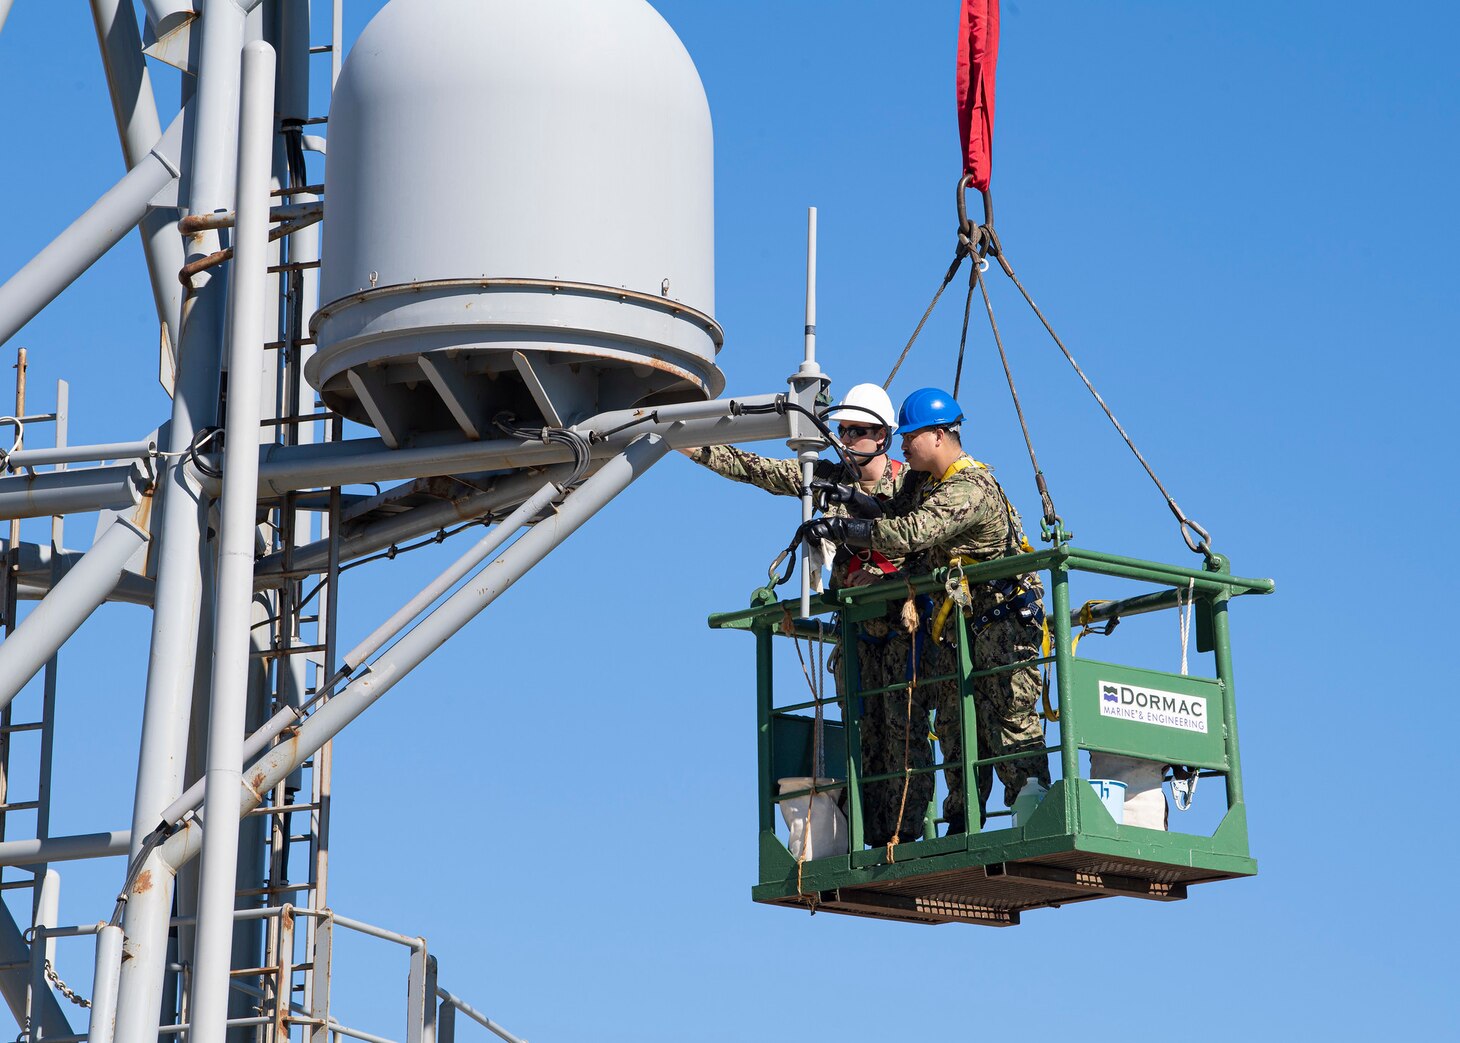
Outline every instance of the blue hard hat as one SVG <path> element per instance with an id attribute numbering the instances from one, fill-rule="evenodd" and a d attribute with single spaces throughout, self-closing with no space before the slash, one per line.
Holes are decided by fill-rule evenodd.
<path id="1" fill-rule="evenodd" d="M 901 434 L 905 435 L 933 427 L 952 427 L 964 419 L 963 411 L 951 394 L 939 388 L 927 387 L 913 391 L 905 398 L 899 411 L 898 424 Z"/>

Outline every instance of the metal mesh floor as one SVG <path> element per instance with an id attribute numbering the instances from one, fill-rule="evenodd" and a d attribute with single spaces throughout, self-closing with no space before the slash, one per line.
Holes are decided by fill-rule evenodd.
<path id="1" fill-rule="evenodd" d="M 1126 896 L 1158 901 L 1184 900 L 1189 884 L 1233 878 L 1236 874 L 1079 852 L 1068 852 L 1027 860 L 997 863 L 776 899 L 768 903 L 839 913 L 930 924 L 955 922 L 1000 926 L 1017 925 L 1022 911 L 1106 897 Z"/>

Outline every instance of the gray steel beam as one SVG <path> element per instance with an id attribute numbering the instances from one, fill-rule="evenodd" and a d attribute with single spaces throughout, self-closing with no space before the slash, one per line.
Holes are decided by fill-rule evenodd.
<path id="1" fill-rule="evenodd" d="M 8 639 L 0 643 L 0 708 L 7 706 L 21 690 L 107 597 L 118 583 L 128 561 L 149 539 L 148 531 L 136 524 L 119 519 L 21 622 Z"/>
<path id="2" fill-rule="evenodd" d="M 125 855 L 128 851 L 130 832 L 125 830 L 99 833 L 0 842 L 0 866 L 39 865 L 54 861 L 71 861 Z"/>
<path id="3" fill-rule="evenodd" d="M 0 520 L 94 512 L 100 510 L 124 510 L 140 503 L 143 494 L 152 484 L 151 476 L 139 462 L 125 465 L 16 475 L 0 479 Z"/>
<path id="4" fill-rule="evenodd" d="M 133 820 L 133 860 L 142 841 L 141 833 L 180 792 L 204 593 L 202 558 L 207 549 L 203 534 L 206 502 L 184 468 L 176 465 L 181 455 L 165 457 L 157 533 L 157 581 Z M 192 148 L 188 167 L 187 206 L 192 214 L 234 209 L 233 186 L 240 56 L 245 37 L 246 15 L 232 0 L 205 0 L 197 27 L 195 92 L 187 110 Z M 167 939 L 174 874 L 156 874 L 149 887 L 145 869 L 132 878 L 122 924 L 125 936 L 116 1025 L 117 1043 L 155 1043 L 167 964 Z M 224 304 L 224 269 L 211 269 L 194 277 L 194 290 L 185 303 L 167 451 L 184 454 L 201 428 L 212 425 L 217 415 Z M 190 259 L 219 249 L 217 233 L 207 230 L 189 240 Z"/>
<path id="5" fill-rule="evenodd" d="M 118 984 L 122 954 L 123 933 L 119 927 L 108 925 L 99 930 L 96 946 L 93 984 L 87 1043 L 112 1043 L 114 1035 Z"/>
<path id="6" fill-rule="evenodd" d="M 242 772 L 248 692 L 259 455 L 255 452 L 262 409 L 263 322 L 268 254 L 270 183 L 273 132 L 274 48 L 261 40 L 243 47 L 237 169 L 235 244 L 227 341 L 229 382 L 219 540 L 212 679 L 204 815 L 215 822 L 227 821 L 235 811 Z M 240 836 L 237 828 L 210 829 L 204 838 L 189 1020 L 191 1043 L 225 1043 Z"/>
<path id="7" fill-rule="evenodd" d="M 12 471 L 43 466 L 84 462 L 149 459 L 156 454 L 157 445 L 155 440 L 148 439 L 139 441 L 18 450 L 7 457 L 6 462 Z"/>
<path id="8" fill-rule="evenodd" d="M 161 127 L 142 48 L 140 35 L 130 0 L 91 0 L 92 13 L 125 162 L 129 170 L 141 163 L 161 136 Z M 177 343 L 183 289 L 177 275 L 185 260 L 182 239 L 169 212 L 158 210 L 147 213 L 140 222 L 140 232 L 157 314 L 169 355 Z"/>
<path id="9" fill-rule="evenodd" d="M 558 509 L 523 535 L 361 673 L 350 684 L 307 718 L 291 736 L 279 743 L 245 770 L 234 813 L 225 820 L 225 830 L 259 805 L 269 791 L 342 730 L 544 558 L 668 451 L 668 440 L 652 433 L 640 437 L 562 501 Z M 177 871 L 200 853 L 205 824 L 195 815 L 149 852 L 124 895 L 127 915 L 135 907 L 158 905 Z"/>
<path id="10" fill-rule="evenodd" d="M 301 489 L 409 479 L 416 477 L 541 466 L 571 461 L 572 452 L 566 444 L 510 439 L 447 442 L 422 439 L 423 444 L 390 450 L 381 439 L 362 439 L 304 446 L 274 446 L 261 448 L 260 494 L 263 498 Z M 605 413 L 573 427 L 577 433 L 598 438 L 592 449 L 595 460 L 617 455 L 628 442 L 642 434 L 653 433 L 667 439 L 673 449 L 710 445 L 786 438 L 788 430 L 787 417 L 775 414 L 734 415 L 740 406 L 771 403 L 784 396 L 762 395 L 740 399 Z M 629 422 L 636 426 L 615 431 Z"/>
<path id="11" fill-rule="evenodd" d="M 26 600 L 41 600 L 53 589 L 57 581 L 83 558 L 85 552 L 70 550 L 52 551 L 51 546 L 22 541 L 20 547 L 19 584 L 19 598 Z M 137 572 L 128 571 L 123 573 L 116 587 L 108 594 L 108 600 L 141 605 L 152 605 L 153 582 Z M 7 541 L 0 539 L 0 548 L 8 549 Z"/>
<path id="12" fill-rule="evenodd" d="M 409 510 L 342 533 L 339 543 L 340 559 L 348 561 L 439 529 L 496 513 L 519 503 L 542 483 L 565 480 L 571 473 L 571 465 L 558 465 L 540 471 L 508 475 L 494 480 L 489 488 L 454 500 L 446 500 Z M 294 570 L 321 572 L 327 569 L 331 541 L 327 538 L 294 549 L 290 565 Z M 286 556 L 281 552 L 262 557 L 255 566 L 255 588 L 262 589 L 282 583 Z"/>
<path id="13" fill-rule="evenodd" d="M 143 219 L 152 198 L 178 176 L 183 116 L 179 116 L 146 156 L 92 206 L 0 287 L 0 344 L 8 340 Z"/>

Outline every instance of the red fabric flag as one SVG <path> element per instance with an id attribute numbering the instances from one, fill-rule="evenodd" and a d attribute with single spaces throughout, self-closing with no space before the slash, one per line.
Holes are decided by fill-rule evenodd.
<path id="1" fill-rule="evenodd" d="M 995 78 L 999 33 L 999 0 L 963 0 L 960 29 L 956 80 L 960 134 L 963 147 L 965 173 L 972 176 L 972 186 L 981 192 L 988 189 L 991 171 L 991 150 L 995 97 Z"/>

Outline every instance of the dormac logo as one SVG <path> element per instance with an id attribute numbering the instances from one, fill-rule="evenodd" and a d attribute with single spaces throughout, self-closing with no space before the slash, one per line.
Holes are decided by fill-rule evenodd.
<path id="1" fill-rule="evenodd" d="M 1156 690 L 1141 689 L 1130 685 L 1106 682 L 1100 683 L 1100 715 L 1104 716 L 1203 733 L 1208 732 L 1206 697 Z"/>

